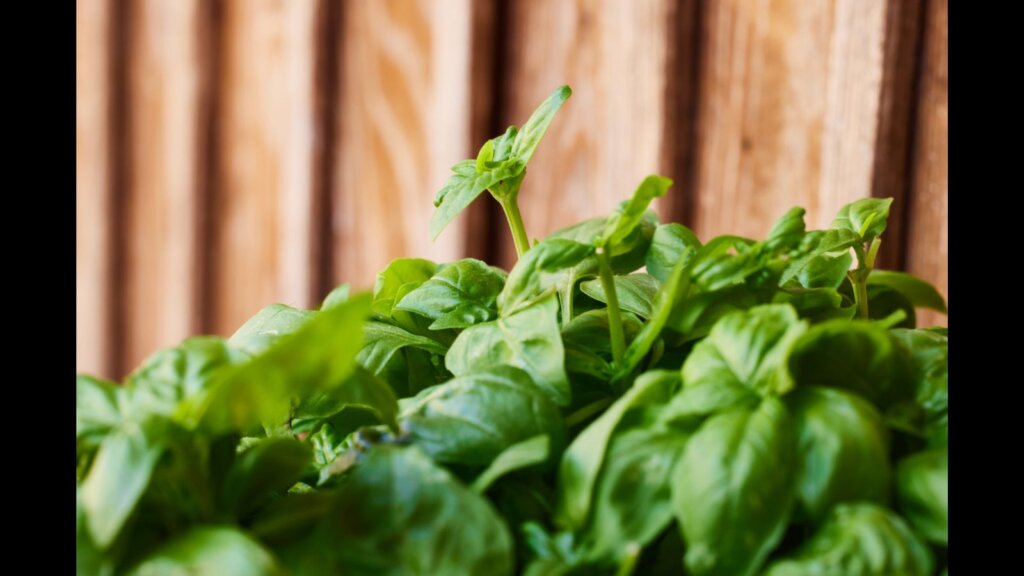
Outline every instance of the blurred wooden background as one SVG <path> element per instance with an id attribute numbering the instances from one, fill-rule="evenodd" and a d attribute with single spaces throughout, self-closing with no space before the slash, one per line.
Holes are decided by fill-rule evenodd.
<path id="1" fill-rule="evenodd" d="M 368 287 L 390 259 L 406 255 L 448 260 L 471 254 L 509 267 L 514 250 L 499 209 L 488 197 L 432 243 L 427 232 L 433 197 L 456 161 L 473 156 L 483 141 L 525 118 L 559 83 L 575 89 L 532 162 L 521 198 L 528 233 L 535 238 L 582 218 L 605 214 L 648 173 L 662 173 L 677 182 L 657 210 L 694 228 L 702 238 L 727 231 L 759 237 L 789 206 L 805 206 L 812 226 L 827 226 L 838 206 L 862 196 L 896 197 L 882 265 L 915 272 L 947 291 L 947 0 L 77 0 L 77 367 L 118 379 L 151 352 L 195 333 L 229 334 L 258 309 L 275 301 L 311 308 L 338 282 Z M 945 324 L 945 317 L 928 315 L 923 322 Z"/>

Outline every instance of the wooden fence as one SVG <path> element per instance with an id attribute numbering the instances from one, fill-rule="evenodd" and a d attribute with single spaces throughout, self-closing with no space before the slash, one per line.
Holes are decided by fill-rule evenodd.
<path id="1" fill-rule="evenodd" d="M 560 83 L 575 89 L 532 162 L 520 197 L 529 234 L 537 238 L 567 223 L 605 213 L 650 172 L 671 176 L 677 183 L 657 208 L 662 215 L 693 227 L 701 237 L 726 232 L 763 236 L 772 221 L 793 204 L 806 207 L 811 226 L 827 226 L 838 206 L 862 196 L 896 197 L 882 265 L 909 270 L 947 288 L 947 0 L 77 0 L 77 367 L 82 370 L 119 378 L 152 351 L 198 333 L 229 334 L 260 307 L 275 301 L 310 307 L 338 282 L 368 287 L 388 260 L 404 255 L 446 260 L 470 255 L 508 266 L 515 251 L 495 204 L 483 201 L 432 243 L 427 232 L 434 192 L 446 181 L 450 166 L 511 123 L 519 123 Z"/>

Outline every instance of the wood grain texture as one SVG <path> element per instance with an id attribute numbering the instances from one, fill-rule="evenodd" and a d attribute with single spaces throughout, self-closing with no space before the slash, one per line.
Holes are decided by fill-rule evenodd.
<path id="1" fill-rule="evenodd" d="M 855 199 L 872 195 L 885 81 L 887 20 L 890 3 L 885 0 L 837 0 L 833 2 L 809 2 L 797 0 L 758 0 L 750 2 L 711 0 L 704 11 L 705 39 L 702 49 L 702 70 L 695 182 L 695 226 L 701 238 L 728 232 L 760 238 L 767 233 L 773 221 L 794 205 L 806 207 L 809 227 L 828 226 L 840 206 Z"/>
<path id="2" fill-rule="evenodd" d="M 908 270 L 935 284 L 943 296 L 948 296 L 948 52 L 948 0 L 927 0 L 924 47 L 920 81 L 917 125 L 908 235 Z M 921 310 L 918 320 L 918 326 L 947 325 L 947 316 Z"/>
<path id="3" fill-rule="evenodd" d="M 342 18 L 337 138 L 333 195 L 334 218 L 332 225 L 335 282 L 349 281 L 359 288 L 372 287 L 377 273 L 394 257 L 422 257 L 444 262 L 464 255 L 468 241 L 480 243 L 484 238 L 467 238 L 466 231 L 470 225 L 465 215 L 451 225 L 432 243 L 427 229 L 434 210 L 432 198 L 449 177 L 451 165 L 475 153 L 479 143 L 472 141 L 475 116 L 471 72 L 480 73 L 473 44 L 474 26 L 488 25 L 488 20 L 475 16 L 485 2 L 466 0 L 385 0 L 373 2 L 345 1 Z"/>
<path id="4" fill-rule="evenodd" d="M 123 235 L 124 271 L 124 347 L 120 372 L 127 373 L 153 352 L 195 334 L 199 328 L 199 274 L 198 253 L 203 248 L 197 244 L 200 216 L 199 187 L 203 163 L 201 121 L 203 105 L 202 59 L 206 56 L 201 49 L 205 13 L 199 0 L 164 2 L 157 0 L 138 0 L 128 4 L 127 139 L 126 157 L 129 164 L 124 209 Z"/>
<path id="5" fill-rule="evenodd" d="M 282 2 L 275 0 L 228 0 L 224 6 L 221 45 L 223 51 L 216 138 L 216 179 L 213 212 L 215 216 L 212 300 L 213 331 L 227 336 L 261 308 L 275 302 L 310 308 L 317 288 L 317 253 L 314 244 L 317 234 L 315 170 L 323 138 L 315 82 L 318 18 L 322 13 L 317 2 Z"/>
<path id="6" fill-rule="evenodd" d="M 559 85 L 569 84 L 575 92 L 556 117 L 530 164 L 521 190 L 520 204 L 529 237 L 538 238 L 582 219 L 604 215 L 629 196 L 644 177 L 652 173 L 674 174 L 674 167 L 664 165 L 675 156 L 667 151 L 666 121 L 670 116 L 668 99 L 670 55 L 677 44 L 675 18 L 678 3 L 668 0 L 569 0 L 561 2 L 522 0 L 511 3 L 507 20 L 509 35 L 504 87 L 507 102 L 503 116 L 504 125 L 521 125 L 541 102 Z M 503 246 L 504 265 L 511 265 L 516 260 L 511 239 L 503 222 L 493 222 Z M 681 194 L 678 184 L 669 194 Z"/>
<path id="7" fill-rule="evenodd" d="M 111 355 L 112 322 L 110 289 L 112 248 L 110 149 L 110 27 L 112 7 L 109 0 L 78 0 L 76 18 L 76 370 L 108 377 L 112 376 Z"/>

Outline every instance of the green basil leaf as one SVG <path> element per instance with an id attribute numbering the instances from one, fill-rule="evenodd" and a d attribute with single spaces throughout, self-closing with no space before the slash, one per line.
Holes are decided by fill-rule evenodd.
<path id="1" fill-rule="evenodd" d="M 413 334 L 399 327 L 381 322 L 371 321 L 364 325 L 365 344 L 360 350 L 357 356 L 357 363 L 375 374 L 379 374 L 397 352 L 406 347 L 412 347 L 424 350 L 436 355 L 445 356 L 446 348 L 433 339 Z"/>
<path id="2" fill-rule="evenodd" d="M 710 416 L 722 412 L 739 408 L 750 409 L 756 408 L 761 397 L 748 387 L 737 382 L 703 382 L 692 386 L 685 386 L 675 394 L 659 415 L 659 421 L 689 431 L 694 430 Z"/>
<path id="3" fill-rule="evenodd" d="M 236 517 L 244 517 L 265 502 L 267 498 L 276 492 L 283 492 L 300 479 L 311 463 L 312 453 L 309 445 L 292 438 L 276 437 L 263 439 L 243 451 L 234 462 L 229 470 L 221 491 L 221 503 L 224 510 Z"/>
<path id="4" fill-rule="evenodd" d="M 792 305 L 800 317 L 813 323 L 823 322 L 834 319 L 852 319 L 856 312 L 856 306 L 851 302 L 844 301 L 843 297 L 837 290 L 829 288 L 815 288 L 809 289 L 793 287 L 795 288 L 784 288 L 777 292 L 773 298 L 773 303 Z"/>
<path id="5" fill-rule="evenodd" d="M 795 206 L 774 223 L 765 242 L 766 250 L 788 249 L 797 245 L 803 240 L 806 228 L 804 219 L 805 209 Z"/>
<path id="6" fill-rule="evenodd" d="M 119 427 L 123 419 L 121 404 L 124 400 L 125 390 L 113 383 L 80 373 L 76 378 L 76 437 L 79 443 L 90 448 L 96 448 L 107 434 Z"/>
<path id="7" fill-rule="evenodd" d="M 130 572 L 130 576 L 172 576 L 193 575 L 241 576 L 284 576 L 285 574 L 268 551 L 244 532 L 234 527 L 213 527 L 205 526 L 194 528 L 152 553 Z"/>
<path id="8" fill-rule="evenodd" d="M 416 313 L 434 320 L 429 329 L 463 328 L 497 318 L 497 296 L 503 290 L 506 274 L 502 271 L 476 259 L 464 259 L 446 266 L 429 279 L 405 295 L 397 305 L 398 309 Z"/>
<path id="9" fill-rule="evenodd" d="M 246 322 L 229 338 L 228 343 L 234 347 L 252 355 L 258 354 L 269 348 L 272 344 L 283 336 L 293 333 L 313 317 L 317 312 L 295 308 L 282 304 L 274 304 L 264 308 Z"/>
<path id="10" fill-rule="evenodd" d="M 294 416 L 300 418 L 326 418 L 334 415 L 348 407 L 363 409 L 372 412 L 379 421 L 397 431 L 397 422 L 398 406 L 394 391 L 389 385 L 361 366 L 357 366 L 353 372 L 341 385 L 324 392 L 312 395 L 302 400 L 295 409 Z"/>
<path id="11" fill-rule="evenodd" d="M 402 287 L 408 284 L 418 285 L 428 280 L 436 273 L 438 265 L 428 260 L 417 258 L 400 258 L 391 261 L 384 270 L 378 273 L 374 290 L 372 308 L 373 312 L 385 317 L 391 317 L 393 308 L 398 302 L 397 294 Z"/>
<path id="12" fill-rule="evenodd" d="M 683 383 L 687 387 L 707 383 L 725 382 L 742 384 L 762 394 L 783 394 L 793 387 L 793 382 L 787 369 L 786 362 L 790 349 L 806 328 L 806 324 L 798 318 L 793 308 L 786 305 L 764 305 L 747 311 L 733 312 L 722 317 L 713 327 L 707 337 L 696 345 L 684 364 L 682 370 Z"/>
<path id="13" fill-rule="evenodd" d="M 861 395 L 882 408 L 913 398 L 913 390 L 899 378 L 900 372 L 897 351 L 892 340 L 884 329 L 865 321 L 833 320 L 813 326 L 795 344 L 789 359 L 790 372 L 799 386 L 820 386 L 846 389 Z"/>
<path id="14" fill-rule="evenodd" d="M 634 193 L 630 200 L 620 203 L 608 218 L 600 237 L 595 241 L 595 245 L 608 247 L 620 244 L 640 223 L 653 199 L 664 195 L 672 184 L 672 180 L 660 176 L 650 175 L 643 180 Z"/>
<path id="15" fill-rule="evenodd" d="M 512 574 L 513 565 L 512 542 L 507 529 L 488 501 L 465 487 L 416 448 L 379 445 L 365 453 L 339 488 L 336 510 L 329 518 L 328 532 L 331 551 L 337 558 L 337 569 L 330 572 L 351 575 L 443 574 L 452 576 L 486 574 L 501 576 Z"/>
<path id="16" fill-rule="evenodd" d="M 614 276 L 614 281 L 616 288 L 616 293 L 621 310 L 634 313 L 642 318 L 648 318 L 652 315 L 653 303 L 660 284 L 653 276 L 643 273 L 637 273 L 621 276 Z M 580 283 L 580 288 L 584 293 L 598 301 L 607 305 L 607 297 L 599 278 Z"/>
<path id="17" fill-rule="evenodd" d="M 518 160 L 525 166 L 529 162 L 541 139 L 551 123 L 555 115 L 564 102 L 573 94 L 569 86 L 563 85 L 558 88 L 537 108 L 515 136 L 509 155 Z"/>
<path id="18" fill-rule="evenodd" d="M 790 512 L 793 495 L 791 481 L 794 458 L 792 422 L 786 408 L 779 399 L 769 396 L 755 410 L 735 410 L 711 416 L 690 439 L 673 473 L 673 508 L 687 546 L 684 562 L 690 574 L 744 576 L 755 574 L 782 537 Z"/>
<path id="19" fill-rule="evenodd" d="M 90 534 L 98 548 L 107 549 L 118 535 L 147 487 L 154 470 L 164 450 L 160 444 L 153 443 L 141 429 L 136 428 L 131 430 L 121 430 L 108 436 L 104 439 L 81 487 L 82 504 Z"/>
<path id="20" fill-rule="evenodd" d="M 665 282 L 669 276 L 673 268 L 678 262 L 688 260 L 700 249 L 701 244 L 692 230 L 680 224 L 670 223 L 657 226 L 650 247 L 645 259 L 647 272 L 661 282 Z"/>
<path id="21" fill-rule="evenodd" d="M 326 310 L 347 302 L 350 296 L 351 288 L 350 283 L 345 282 L 336 287 L 326 296 L 321 305 L 320 310 Z"/>
<path id="22" fill-rule="evenodd" d="M 551 452 L 551 437 L 543 433 L 516 443 L 504 449 L 474 481 L 471 487 L 476 493 L 483 494 L 495 482 L 503 476 L 515 471 L 543 464 L 549 459 Z"/>
<path id="23" fill-rule="evenodd" d="M 872 270 L 867 280 L 868 285 L 888 287 L 898 292 L 908 299 L 913 306 L 935 310 L 943 313 L 947 312 L 945 301 L 935 287 L 922 279 L 907 273 L 894 271 Z"/>
<path id="24" fill-rule="evenodd" d="M 279 340 L 264 352 L 246 362 L 228 367 L 214 385 L 189 409 L 190 421 L 200 422 L 211 435 L 228 431 L 246 432 L 260 424 L 279 424 L 289 417 L 290 407 L 308 397 L 343 384 L 355 368 L 356 356 L 362 346 L 362 327 L 370 311 L 370 298 L 361 294 L 338 306 L 320 312 L 295 332 Z"/>
<path id="25" fill-rule="evenodd" d="M 507 316 L 545 296 L 551 290 L 568 281 L 573 267 L 579 264 L 593 254 L 594 246 L 566 239 L 554 238 L 544 240 L 533 247 L 518 261 L 511 271 L 497 300 L 499 312 L 503 316 Z"/>
<path id="26" fill-rule="evenodd" d="M 768 576 L 816 576 L 820 575 L 851 576 L 881 576 L 885 575 L 930 576 L 934 569 L 934 560 L 929 550 L 900 518 L 885 508 L 872 504 L 842 504 L 835 507 L 822 527 L 791 557 L 774 562 L 764 574 Z"/>
<path id="27" fill-rule="evenodd" d="M 593 518 L 585 537 L 588 559 L 608 563 L 620 563 L 635 550 L 639 550 L 651 542 L 673 519 L 671 500 L 673 468 L 681 456 L 688 436 L 677 430 L 640 427 L 616 434 L 611 442 L 594 491 Z"/>
<path id="28" fill-rule="evenodd" d="M 653 404 L 664 404 L 679 385 L 678 373 L 671 371 L 651 371 L 640 376 L 629 390 L 606 410 L 600 417 L 585 428 L 573 441 L 563 455 L 559 469 L 557 486 L 558 494 L 555 518 L 557 524 L 568 530 L 579 530 L 584 527 L 589 517 L 594 487 L 612 435 L 624 415 L 631 409 Z"/>
<path id="29" fill-rule="evenodd" d="M 948 542 L 948 453 L 946 449 L 933 449 L 908 456 L 901 461 L 897 468 L 897 491 L 901 511 L 914 528 L 927 540 L 945 546 Z"/>
<path id="30" fill-rule="evenodd" d="M 948 411 L 948 336 L 934 331 L 918 329 L 913 330 L 901 329 L 889 330 L 889 335 L 905 352 L 911 360 L 911 376 L 916 390 L 915 401 L 925 413 L 928 424 L 938 423 L 946 418 Z"/>
<path id="31" fill-rule="evenodd" d="M 537 388 L 527 373 L 511 366 L 496 366 L 485 372 L 472 372 L 421 392 L 401 416 L 401 427 L 413 442 L 436 461 L 443 463 L 451 462 L 472 465 L 487 465 L 513 444 L 540 434 L 548 435 L 558 451 L 565 442 L 564 423 L 558 408 L 543 391 Z"/>
<path id="32" fill-rule="evenodd" d="M 801 387 L 786 398 L 795 422 L 797 439 L 797 459 L 796 482 L 798 503 L 805 514 L 815 520 L 822 518 L 834 504 L 850 501 L 873 501 L 883 505 L 887 502 L 890 473 L 887 429 L 883 418 L 871 404 L 858 396 L 841 390 L 817 387 Z"/>
<path id="33" fill-rule="evenodd" d="M 449 350 L 445 360 L 446 367 L 454 375 L 461 376 L 503 365 L 514 366 L 527 372 L 536 384 L 558 405 L 567 405 L 570 400 L 570 391 L 564 365 L 564 351 L 557 320 L 558 302 L 552 294 L 497 320 L 473 326 L 461 332 Z"/>
<path id="34" fill-rule="evenodd" d="M 521 175 L 525 167 L 523 163 L 513 160 L 481 173 L 477 171 L 477 163 L 472 160 L 465 160 L 458 163 L 452 167 L 452 176 L 437 194 L 434 201 L 435 211 L 430 223 L 430 234 L 432 239 L 436 239 L 452 220 L 475 200 L 484 191 L 493 188 L 501 182 Z"/>
<path id="35" fill-rule="evenodd" d="M 841 230 L 848 230 L 854 232 L 860 237 L 862 242 L 870 242 L 883 233 L 886 227 L 893 199 L 864 198 L 841 207 L 830 228 Z"/>

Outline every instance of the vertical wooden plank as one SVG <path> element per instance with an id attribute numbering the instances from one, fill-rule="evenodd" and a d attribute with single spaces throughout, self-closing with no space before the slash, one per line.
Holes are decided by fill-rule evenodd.
<path id="1" fill-rule="evenodd" d="M 675 71 L 668 69 L 679 31 L 674 16 L 683 4 L 669 0 L 577 0 L 558 2 L 523 0 L 511 3 L 508 18 L 505 124 L 523 124 L 536 106 L 560 84 L 569 84 L 575 92 L 560 112 L 532 160 L 521 190 L 520 204 L 529 237 L 540 238 L 557 229 L 586 218 L 607 214 L 617 203 L 629 196 L 645 175 L 662 172 L 674 177 L 675 167 L 664 165 L 674 157 L 667 149 L 666 125 L 677 102 L 667 101 Z M 506 266 L 515 260 L 510 235 L 502 228 L 501 235 Z M 680 183 L 669 194 L 682 194 Z M 504 222 L 494 222 L 495 227 L 504 227 Z"/>
<path id="2" fill-rule="evenodd" d="M 833 2 L 807 2 L 796 0 L 757 0 L 753 2 L 711 0 L 704 14 L 705 42 L 703 53 L 695 184 L 695 226 L 701 237 L 729 232 L 756 237 L 766 234 L 772 222 L 793 205 L 806 207 L 810 227 L 828 226 L 840 206 L 857 198 L 900 190 L 875 176 L 892 149 L 878 150 L 879 143 L 899 148 L 901 142 L 890 134 L 887 109 L 897 103 L 882 96 L 901 71 L 892 61 L 893 39 L 886 37 L 903 29 L 889 20 L 902 5 L 884 0 L 837 0 Z"/>
<path id="3" fill-rule="evenodd" d="M 948 0 L 928 0 L 926 5 L 924 47 L 919 90 L 918 114 L 913 171 L 914 182 L 911 197 L 908 233 L 908 270 L 935 284 L 944 297 L 948 294 L 948 33 Z M 947 325 L 946 316 L 936 313 L 921 311 L 918 321 L 918 326 Z"/>
<path id="4" fill-rule="evenodd" d="M 372 287 L 376 275 L 394 257 L 419 257 L 445 262 L 464 255 L 469 221 L 465 216 L 452 223 L 433 243 L 427 230 L 434 210 L 432 198 L 449 177 L 451 165 L 475 152 L 471 136 L 474 126 L 473 72 L 475 68 L 474 27 L 488 23 L 478 12 L 491 9 L 490 3 L 467 0 L 385 0 L 373 2 L 345 1 L 342 19 L 339 92 L 333 224 L 335 282 L 349 281 L 359 288 Z"/>
<path id="5" fill-rule="evenodd" d="M 130 2 L 127 15 L 129 43 L 128 65 L 127 155 L 129 163 L 125 196 L 123 234 L 125 300 L 122 304 L 125 331 L 122 373 L 128 372 L 155 350 L 178 342 L 199 330 L 199 274 L 198 253 L 203 248 L 197 245 L 200 218 L 199 191 L 203 153 L 201 136 L 202 98 L 201 38 L 204 12 L 198 0 L 174 2 L 139 0 Z"/>
<path id="6" fill-rule="evenodd" d="M 110 0 L 78 0 L 76 16 L 76 370 L 108 377 L 113 377 L 109 345 L 111 337 L 110 280 L 111 244 L 110 192 L 111 188 L 110 161 L 109 105 L 111 97 L 109 68 L 112 9 Z"/>
<path id="7" fill-rule="evenodd" d="M 212 291 L 213 331 L 228 335 L 261 308 L 274 302 L 310 307 L 316 287 L 316 219 L 314 215 L 316 155 L 320 142 L 314 78 L 316 69 L 317 17 L 322 14 L 317 2 L 297 2 L 229 0 L 224 5 L 222 36 L 223 63 L 217 132 L 217 169 L 213 230 L 215 248 Z"/>

